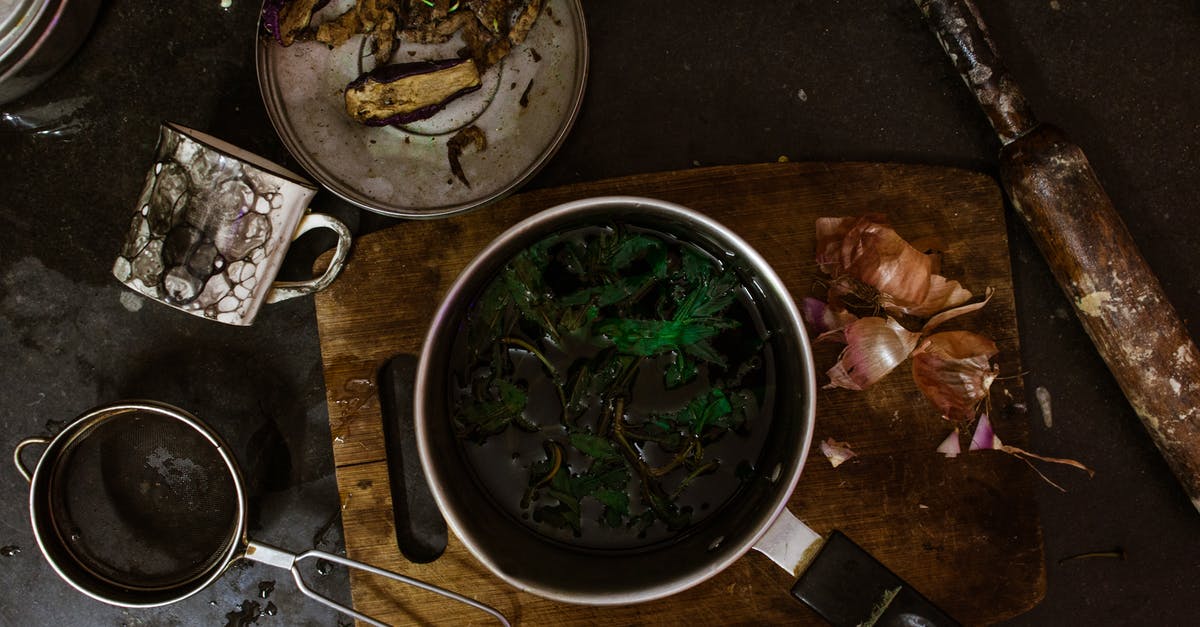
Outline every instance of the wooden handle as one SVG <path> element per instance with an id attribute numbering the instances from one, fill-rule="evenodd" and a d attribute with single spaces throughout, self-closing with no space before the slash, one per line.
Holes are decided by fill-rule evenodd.
<path id="1" fill-rule="evenodd" d="M 916 0 L 917 4 L 969 89 L 973 92 L 1002 142 L 1006 144 L 1036 127 L 1037 120 L 1019 88 L 1011 78 L 1000 58 L 974 3 L 970 0 Z"/>
<path id="2" fill-rule="evenodd" d="M 1027 226 L 1056 279 L 1073 304 L 1081 322 L 1131 404 L 1195 506 L 1200 510 L 1200 353 L 1149 267 L 1080 148 L 1054 127 L 1037 123 L 1018 88 L 1005 71 L 971 0 L 915 0 L 978 99 L 1004 144 L 1000 154 L 1001 178 L 1013 206 Z"/>

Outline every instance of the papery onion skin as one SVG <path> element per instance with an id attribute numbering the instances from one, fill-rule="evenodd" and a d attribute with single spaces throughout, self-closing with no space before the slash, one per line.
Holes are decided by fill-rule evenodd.
<path id="1" fill-rule="evenodd" d="M 968 451 L 983 450 L 990 450 L 999 449 L 1004 446 L 1000 439 L 996 436 L 987 413 L 980 415 Z"/>
<path id="2" fill-rule="evenodd" d="M 888 225 L 884 216 L 866 215 L 861 217 L 826 217 L 816 219 L 816 259 L 819 269 L 836 279 L 830 288 L 829 303 L 836 308 L 843 295 L 871 291 L 870 299 L 892 315 L 925 318 L 967 302 L 973 295 L 958 283 L 936 273 L 940 267 L 940 253 L 928 254 L 909 243 Z M 870 289 L 855 288 L 855 282 Z"/>
<path id="3" fill-rule="evenodd" d="M 890 227 L 862 218 L 850 229 L 842 243 L 841 259 L 843 272 L 886 295 L 894 302 L 906 305 L 916 305 L 924 302 L 929 292 L 932 263 L 930 258 L 911 246 Z"/>
<path id="4" fill-rule="evenodd" d="M 850 217 L 823 217 L 816 220 L 815 224 L 816 246 L 816 262 L 822 271 L 832 276 L 837 276 L 842 271 L 842 244 L 851 227 L 862 218 Z"/>
<path id="5" fill-rule="evenodd" d="M 1066 458 L 1050 457 L 1036 454 L 1014 446 L 1004 444 L 996 434 L 988 416 L 985 412 L 980 417 L 975 429 L 968 451 L 994 450 L 1006 453 L 1024 461 L 1045 481 L 1050 485 L 1061 491 L 1066 492 L 1065 488 L 1053 481 L 1034 465 L 1031 460 L 1035 460 L 1074 467 L 1087 473 L 1090 478 L 1094 476 L 1095 472 L 1077 460 Z M 947 446 L 944 441 L 937 451 L 942 452 L 942 446 Z M 953 435 L 957 437 L 957 428 Z M 947 454 L 947 458 L 955 456 Z"/>
<path id="6" fill-rule="evenodd" d="M 886 293 L 880 293 L 880 304 L 890 313 L 895 315 L 902 314 L 925 318 L 967 302 L 972 297 L 972 293 L 961 286 L 960 282 L 950 280 L 940 275 L 929 274 L 929 288 L 924 300 L 918 303 L 910 303 L 899 300 Z"/>
<path id="7" fill-rule="evenodd" d="M 835 468 L 858 455 L 850 448 L 849 443 L 836 441 L 832 438 L 828 438 L 820 443 L 820 449 L 822 453 Z"/>
<path id="8" fill-rule="evenodd" d="M 840 330 L 847 345 L 840 355 L 837 363 L 827 371 L 830 380 L 825 389 L 837 387 L 863 391 L 881 379 L 910 356 L 917 345 L 919 334 L 906 329 L 892 318 L 866 317 L 853 322 Z"/>
<path id="9" fill-rule="evenodd" d="M 961 453 L 960 432 L 956 427 L 943 441 L 937 448 L 936 451 L 943 454 L 946 458 L 954 458 Z"/>
<path id="10" fill-rule="evenodd" d="M 979 310 L 987 304 L 991 299 L 995 292 L 994 288 L 989 287 L 986 291 L 984 299 L 975 303 L 964 304 L 944 310 L 928 319 L 922 328 L 922 333 L 929 333 L 937 327 L 946 322 L 959 316 Z"/>
<path id="11" fill-rule="evenodd" d="M 811 297 L 805 297 L 800 305 L 803 318 L 810 332 L 819 335 L 838 330 L 855 321 L 858 317 L 844 310 L 838 311 L 825 302 Z"/>
<path id="12" fill-rule="evenodd" d="M 978 407 L 988 395 L 990 386 L 997 374 L 998 368 L 990 363 L 990 358 L 999 353 L 995 343 L 984 336 L 967 331 L 948 331 L 927 336 L 921 344 L 913 353 L 912 371 L 914 380 L 920 390 L 942 413 L 943 418 L 953 422 L 965 422 L 974 418 Z"/>

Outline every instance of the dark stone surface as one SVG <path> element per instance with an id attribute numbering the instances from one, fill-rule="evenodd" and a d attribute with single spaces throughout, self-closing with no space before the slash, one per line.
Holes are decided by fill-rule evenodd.
<path id="1" fill-rule="evenodd" d="M 253 57 L 257 4 L 238 0 L 225 10 L 218 0 L 152 3 L 115 0 L 105 3 L 91 36 L 68 66 L 29 97 L 0 107 L 0 377 L 0 450 L 11 450 L 23 436 L 40 434 L 100 403 L 145 396 L 182 405 L 227 435 L 254 484 L 254 539 L 303 551 L 337 508 L 313 301 L 303 298 L 265 308 L 251 329 L 227 327 L 142 301 L 116 282 L 109 272 L 152 155 L 159 121 L 170 120 L 209 132 L 290 167 L 295 165 L 270 126 L 256 86 Z M 529 186 L 544 187 L 620 175 L 708 165 L 790 160 L 880 160 L 953 165 L 995 174 L 998 143 L 911 2 L 649 2 L 585 1 L 592 62 L 587 97 L 577 124 L 560 153 Z M 1030 239 L 1010 211 L 1013 265 L 1035 452 L 1079 459 L 1098 471 L 1094 479 L 1050 469 L 1067 493 L 1042 485 L 1037 494 L 1045 536 L 1049 588 L 1044 602 L 1012 624 L 1191 624 L 1200 595 L 1200 516 L 1183 494 L 1074 318 Z M 1196 333 L 1200 308 L 1200 218 L 1190 207 L 1200 195 L 1200 92 L 1200 11 L 1193 1 L 1009 0 L 980 3 L 997 44 L 1038 115 L 1061 126 L 1082 146 L 1171 299 Z M 0 624 L 222 624 L 247 601 L 260 602 L 258 582 L 274 580 L 275 614 L 258 623 L 337 625 L 337 614 L 300 596 L 284 572 L 258 565 L 236 570 L 189 600 L 157 610 L 123 610 L 91 601 L 62 583 L 41 557 L 29 529 L 25 483 L 12 468 L 0 474 L 0 545 L 21 550 L 0 556 Z M 323 192 L 315 208 L 342 217 L 361 234 L 396 222 L 358 211 Z M 1043 386 L 1053 399 L 1053 426 L 1044 426 L 1032 392 Z M 345 576 L 310 572 L 310 579 L 346 599 Z M 288 273 L 307 266 L 304 254 L 328 244 L 315 238 L 299 247 Z M 1078 553 L 1117 549 L 1126 559 L 1058 560 Z M 336 525 L 322 548 L 339 547 Z"/>

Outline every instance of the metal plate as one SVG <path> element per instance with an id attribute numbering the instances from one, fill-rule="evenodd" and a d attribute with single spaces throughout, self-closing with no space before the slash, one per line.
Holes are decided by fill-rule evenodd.
<path id="1" fill-rule="evenodd" d="M 588 70 L 588 46 L 580 0 L 549 0 L 523 44 L 514 47 L 504 60 L 484 73 L 482 89 L 455 100 L 433 118 L 403 127 L 367 127 L 351 120 L 345 111 L 343 89 L 372 64 L 370 59 L 359 60 L 364 37 L 359 35 L 334 50 L 316 41 L 301 41 L 285 48 L 268 38 L 258 38 L 257 65 L 260 88 L 268 114 L 283 142 L 302 167 L 331 192 L 364 209 L 389 216 L 409 218 L 435 218 L 468 211 L 504 197 L 532 178 L 554 154 L 575 121 L 582 98 Z M 469 146 L 459 160 L 470 185 L 465 185 L 450 172 L 447 143 L 457 129 L 472 123 L 484 131 L 488 148 L 478 152 Z M 442 45 L 420 45 L 402 42 L 392 62 L 455 57 L 463 44 L 458 35 Z M 352 0 L 338 0 L 316 14 L 314 24 L 332 18 L 353 5 Z"/>

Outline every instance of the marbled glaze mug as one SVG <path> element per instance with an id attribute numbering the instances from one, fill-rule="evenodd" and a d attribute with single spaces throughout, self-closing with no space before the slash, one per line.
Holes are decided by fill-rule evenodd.
<path id="1" fill-rule="evenodd" d="M 113 268 L 114 277 L 144 296 L 189 313 L 233 325 L 250 325 L 262 305 L 315 292 L 327 287 L 340 272 L 349 253 L 352 236 L 346 226 L 332 217 L 309 212 L 309 203 L 319 190 L 304 178 L 269 161 L 209 135 L 171 123 L 162 124 L 153 168 L 148 174 L 128 234 Z M 274 282 L 290 244 L 303 233 L 316 228 L 329 228 L 337 234 L 338 243 L 330 264 L 321 276 L 308 281 Z"/>

